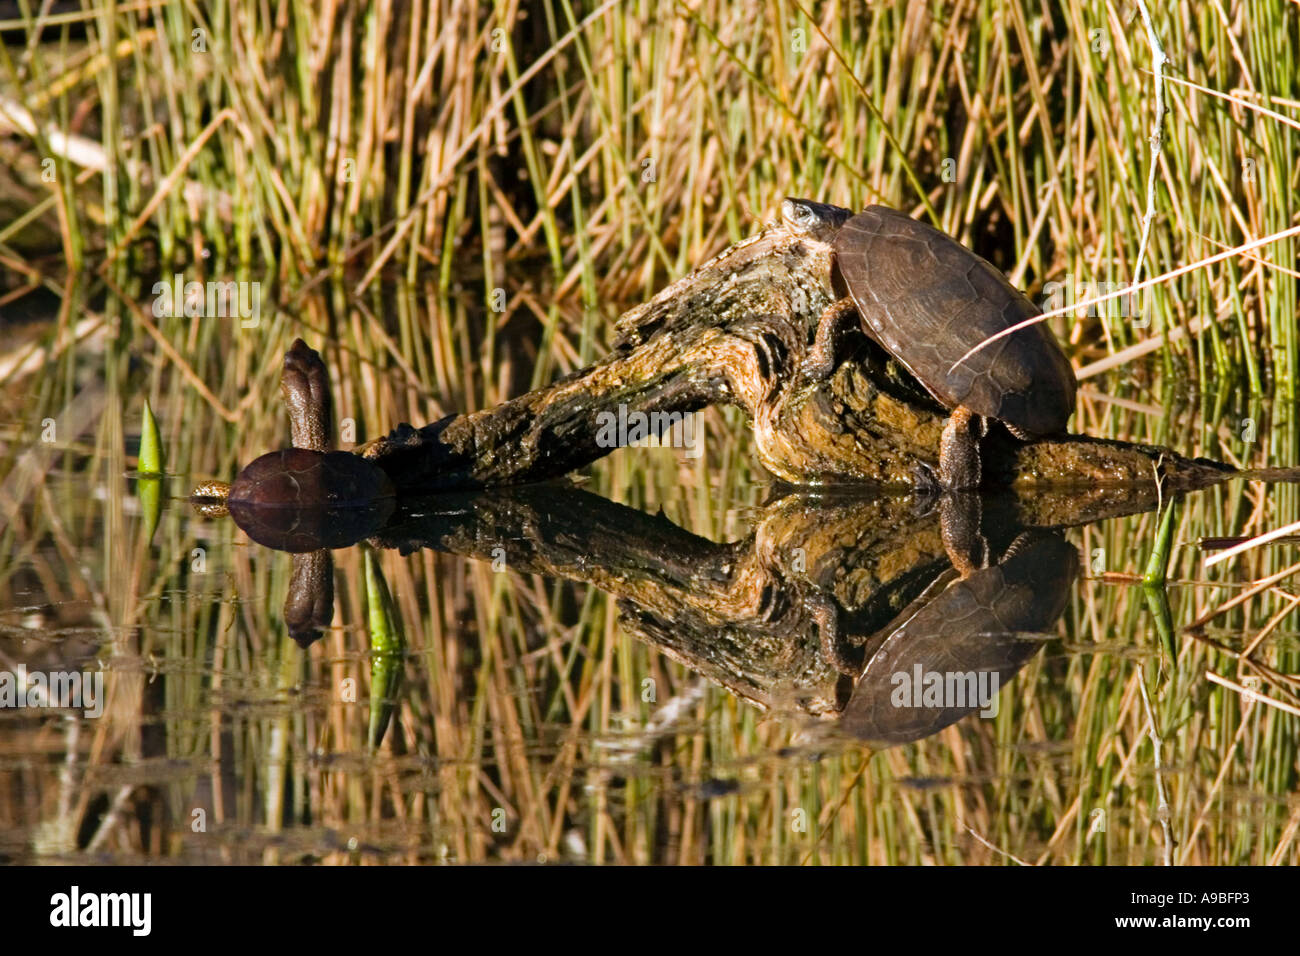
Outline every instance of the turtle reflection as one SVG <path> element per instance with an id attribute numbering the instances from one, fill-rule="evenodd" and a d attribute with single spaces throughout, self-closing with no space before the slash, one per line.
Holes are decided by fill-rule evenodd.
<path id="1" fill-rule="evenodd" d="M 978 529 L 984 566 L 972 569 L 951 548 L 954 531 L 944 527 L 945 510 L 912 498 L 855 498 L 844 501 L 797 493 L 765 506 L 745 540 L 719 544 L 691 534 L 659 515 L 648 515 L 572 488 L 536 486 L 460 496 L 443 496 L 409 508 L 371 542 L 407 552 L 424 547 L 489 560 L 502 556 L 513 570 L 586 581 L 617 597 L 622 625 L 631 633 L 744 699 L 780 716 L 810 716 L 874 744 L 894 745 L 926 736 L 991 703 L 977 692 L 962 700 L 919 698 L 920 707 L 892 706 L 897 673 L 959 675 L 974 687 L 1003 686 L 1041 646 L 1064 609 L 1078 566 L 1078 555 L 1056 530 L 1026 529 L 1011 519 L 1015 508 L 987 507 Z"/>
<path id="2" fill-rule="evenodd" d="M 998 692 L 1042 646 L 1044 637 L 1063 612 L 1078 565 L 1077 551 L 1053 532 L 1026 532 L 1009 548 L 1000 563 L 951 580 L 937 594 L 929 594 L 902 615 L 869 658 L 840 720 L 848 734 L 882 745 L 900 744 L 934 734 L 975 710 L 988 717 L 996 714 Z"/>

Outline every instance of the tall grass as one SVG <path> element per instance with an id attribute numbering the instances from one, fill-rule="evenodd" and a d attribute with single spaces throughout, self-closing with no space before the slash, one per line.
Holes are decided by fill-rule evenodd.
<path id="1" fill-rule="evenodd" d="M 1161 153 L 1152 156 L 1154 85 L 1151 44 L 1139 18 L 1112 4 L 1068 3 L 1050 14 L 1015 3 L 841 5 L 682 3 L 667 11 L 648 3 L 327 2 L 278 4 L 92 3 L 84 13 L 3 25 L 30 42 L 3 50 L 3 154 L 48 227 L 65 238 L 66 264 L 95 266 L 106 254 L 141 263 L 146 247 L 163 259 L 217 272 L 274 260 L 286 294 L 324 270 L 352 269 L 355 289 L 379 277 L 434 273 L 441 285 L 506 290 L 511 310 L 529 295 L 547 331 L 540 368 L 550 374 L 555 301 L 573 297 L 585 308 L 577 352 L 586 361 L 604 342 L 597 306 L 639 301 L 723 245 L 749 234 L 786 192 L 851 204 L 877 200 L 925 211 L 1033 289 L 1052 281 L 1127 282 L 1137 273 L 1148 169 L 1155 159 L 1155 211 L 1144 274 L 1152 275 L 1294 224 L 1296 127 L 1247 108 L 1252 104 L 1295 118 L 1300 100 L 1296 8 L 1284 3 L 1158 5 L 1153 28 L 1170 57 L 1167 74 L 1234 96 L 1230 102 L 1170 81 Z M 1074 322 L 1065 330 L 1082 361 L 1174 328 L 1200 330 L 1164 355 L 1198 373 L 1244 376 L 1256 392 L 1270 374 L 1294 397 L 1298 350 L 1288 242 L 1207 271 L 1153 295 L 1145 327 L 1122 318 Z M 31 263 L 16 240 L 34 221 L 0 227 L 0 248 L 15 268 Z M 42 260 L 37 274 L 57 278 L 63 267 Z M 58 174 L 52 184 L 40 178 L 47 157 Z"/>

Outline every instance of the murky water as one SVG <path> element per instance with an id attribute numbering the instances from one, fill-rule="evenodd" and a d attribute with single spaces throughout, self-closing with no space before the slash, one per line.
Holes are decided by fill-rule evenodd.
<path id="1" fill-rule="evenodd" d="M 1178 500 L 1168 590 L 1139 587 L 1165 501 L 1155 486 L 1119 494 L 1090 489 L 988 498 L 955 513 L 924 497 L 802 491 L 767 483 L 748 466 L 743 424 L 714 415 L 699 459 L 679 449 L 622 448 L 578 482 L 407 501 L 360 544 L 304 557 L 264 548 L 228 520 L 199 517 L 183 498 L 199 478 L 223 474 L 275 444 L 276 414 L 240 432 L 176 379 L 157 407 L 172 458 L 196 465 L 165 479 L 163 517 L 150 537 L 131 464 L 139 427 L 133 389 L 98 360 L 64 366 L 41 387 L 9 393 L 0 580 L 0 671 L 10 679 L 0 715 L 0 859 L 18 861 L 171 859 L 198 862 L 810 862 L 1295 863 L 1300 852 L 1297 744 L 1300 740 L 1300 647 L 1293 576 L 1250 588 L 1298 560 L 1291 542 L 1206 568 L 1201 536 L 1255 534 L 1296 520 L 1295 486 L 1237 479 Z M 1204 411 L 1156 408 L 1150 394 L 1114 386 L 1127 407 L 1088 397 L 1081 427 L 1266 467 L 1294 457 L 1294 410 L 1275 405 L 1253 447 Z M 400 641 L 376 655 L 364 553 L 386 585 Z M 79 706 L 58 706 L 59 680 L 80 691 Z M 40 421 L 56 422 L 54 440 L 41 443 Z"/>

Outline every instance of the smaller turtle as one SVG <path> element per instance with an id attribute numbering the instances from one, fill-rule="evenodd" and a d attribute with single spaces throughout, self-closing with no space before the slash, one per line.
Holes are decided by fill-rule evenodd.
<path id="1" fill-rule="evenodd" d="M 1073 369 L 1049 330 L 1042 323 L 1030 325 L 963 360 L 968 349 L 1041 311 L 995 267 L 944 233 L 888 207 L 874 205 L 853 216 L 840 207 L 787 198 L 783 211 L 787 222 L 833 244 L 836 272 L 849 293 L 829 306 L 821 316 L 804 371 L 813 380 L 827 377 L 836 365 L 836 347 L 847 321 L 856 315 L 866 333 L 898 360 L 951 414 L 944 428 L 939 455 L 940 482 L 950 490 L 972 489 L 980 485 L 979 437 L 986 433 L 989 419 L 1001 421 L 1014 436 L 1025 441 L 1063 432 L 1075 406 L 1077 384 Z"/>
<path id="2" fill-rule="evenodd" d="M 313 550 L 355 540 L 351 526 L 354 518 L 366 529 L 373 523 L 375 514 L 389 514 L 395 489 L 387 473 L 360 455 L 331 450 L 330 432 L 331 402 L 328 376 L 319 354 L 298 338 L 285 356 L 281 380 L 282 394 L 289 412 L 293 447 L 263 455 L 246 466 L 231 485 L 216 481 L 202 482 L 190 496 L 199 512 L 215 516 L 229 511 L 254 540 L 287 550 Z"/>

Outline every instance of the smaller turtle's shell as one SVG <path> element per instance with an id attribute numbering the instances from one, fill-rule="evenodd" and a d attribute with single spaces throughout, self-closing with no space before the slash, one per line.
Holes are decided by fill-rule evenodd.
<path id="1" fill-rule="evenodd" d="M 248 465 L 230 487 L 227 503 L 233 520 L 251 539 L 267 547 L 292 552 L 307 552 L 348 546 L 375 533 L 387 521 L 395 506 L 393 486 L 386 473 L 373 463 L 347 452 L 324 452 L 298 447 L 266 454 Z"/>
<path id="2" fill-rule="evenodd" d="M 332 507 L 369 504 L 394 494 L 393 486 L 387 474 L 373 463 L 348 452 L 323 452 L 301 448 L 289 448 L 263 455 L 244 468 L 230 487 L 228 501 L 263 507 Z"/>
<path id="3" fill-rule="evenodd" d="M 1033 324 L 986 347 L 951 369 L 964 354 L 987 338 L 1042 312 L 995 267 L 944 233 L 888 207 L 872 206 L 851 218 L 838 232 L 834 244 L 838 268 L 869 332 L 910 371 L 945 407 L 965 406 L 980 415 L 1001 420 L 1025 438 L 1062 432 L 1074 410 L 1077 383 L 1072 367 L 1044 323 Z"/>

